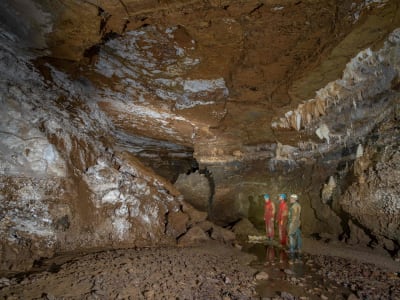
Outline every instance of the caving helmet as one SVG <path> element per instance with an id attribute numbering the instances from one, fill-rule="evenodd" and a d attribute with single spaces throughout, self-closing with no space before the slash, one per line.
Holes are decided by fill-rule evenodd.
<path id="1" fill-rule="evenodd" d="M 279 198 L 281 198 L 285 200 L 287 199 L 287 198 L 286 194 L 279 194 Z"/>

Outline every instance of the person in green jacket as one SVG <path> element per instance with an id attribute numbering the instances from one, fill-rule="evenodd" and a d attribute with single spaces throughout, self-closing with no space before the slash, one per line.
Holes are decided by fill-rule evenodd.
<path id="1" fill-rule="evenodd" d="M 290 196 L 290 204 L 288 219 L 288 225 L 289 247 L 289 253 L 292 258 L 294 258 L 295 252 L 299 253 L 301 252 L 302 244 L 301 232 L 300 228 L 301 222 L 301 206 L 298 202 L 298 197 L 295 193 Z"/>

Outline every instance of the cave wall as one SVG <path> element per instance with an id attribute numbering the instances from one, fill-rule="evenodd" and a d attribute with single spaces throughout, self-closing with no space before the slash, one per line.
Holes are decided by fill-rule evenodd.
<path id="1" fill-rule="evenodd" d="M 1 214 L 0 224 L 1 232 L 1 271 L 20 271 L 30 268 L 34 260 L 53 255 L 55 252 L 98 247 L 113 247 L 160 244 L 175 241 L 174 236 L 166 235 L 167 213 L 180 210 L 181 201 L 177 198 L 178 194 L 168 182 L 143 165 L 129 153 L 116 151 L 110 147 L 113 141 L 110 135 L 111 125 L 94 103 L 85 100 L 82 83 L 69 80 L 63 73 L 50 69 L 56 82 L 49 86 L 23 54 L 17 59 L 11 50 L 15 41 L 8 36 L 2 36 L 1 65 L 3 79 L 1 83 L 2 97 L 0 156 Z"/>
<path id="2" fill-rule="evenodd" d="M 381 124 L 367 140 L 364 149 L 356 159 L 351 171 L 355 179 L 340 199 L 340 203 L 345 211 L 353 218 L 353 223 L 358 224 L 364 232 L 370 239 L 372 243 L 380 244 L 390 252 L 398 248 L 400 235 L 399 228 L 399 177 L 399 113 L 397 104 L 396 108 L 388 122 Z M 350 234 L 358 235 L 351 232 Z"/>

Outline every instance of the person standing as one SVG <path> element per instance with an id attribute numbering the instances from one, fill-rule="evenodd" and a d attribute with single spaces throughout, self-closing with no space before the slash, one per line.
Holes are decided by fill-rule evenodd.
<path id="1" fill-rule="evenodd" d="M 268 240 L 273 240 L 274 236 L 274 229 L 275 209 L 275 205 L 271 200 L 268 194 L 265 194 L 264 197 L 265 202 L 264 207 L 264 218 L 266 229 L 266 233 Z"/>
<path id="2" fill-rule="evenodd" d="M 300 218 L 301 216 L 301 206 L 298 202 L 298 197 L 295 193 L 290 196 L 290 203 L 291 205 L 289 210 L 288 221 L 289 248 L 289 253 L 292 258 L 294 258 L 294 252 L 301 253 L 302 243 L 301 232 L 300 228 L 301 222 Z"/>
<path id="3" fill-rule="evenodd" d="M 279 194 L 278 198 L 279 202 L 278 210 L 277 215 L 277 219 L 279 238 L 280 244 L 284 247 L 286 247 L 287 243 L 287 232 L 288 212 L 288 206 L 286 200 L 286 194 Z"/>

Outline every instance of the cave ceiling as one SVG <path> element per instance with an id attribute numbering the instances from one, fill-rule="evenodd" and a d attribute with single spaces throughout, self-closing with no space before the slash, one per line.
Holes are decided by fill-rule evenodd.
<path id="1" fill-rule="evenodd" d="M 211 161 L 210 156 L 219 156 L 218 160 L 224 161 L 233 155 L 246 155 L 245 146 L 279 143 L 296 146 L 299 141 L 320 141 L 314 132 L 282 129 L 271 124 L 302 103 L 314 97 L 317 91 L 341 76 L 347 62 L 365 47 L 379 47 L 390 32 L 400 24 L 398 6 L 393 2 L 376 1 L 370 4 L 362 1 L 144 1 L 109 1 L 35 1 L 52 21 L 52 29 L 46 32 L 47 51 L 35 62 L 49 81 L 53 80 L 48 69 L 51 65 L 64 71 L 76 80 L 96 87 L 98 104 L 115 125 L 116 139 L 129 148 L 129 142 L 144 137 L 154 141 L 167 141 L 189 150 L 193 148 L 198 161 Z M 138 145 L 148 145 L 141 139 Z"/>

